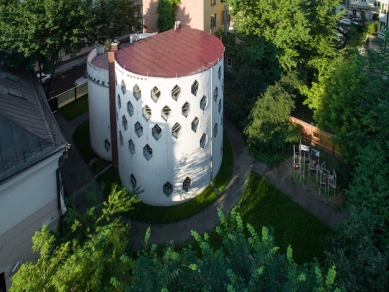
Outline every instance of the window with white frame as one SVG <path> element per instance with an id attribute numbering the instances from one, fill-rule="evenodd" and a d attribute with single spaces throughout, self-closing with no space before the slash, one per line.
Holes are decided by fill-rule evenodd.
<path id="1" fill-rule="evenodd" d="M 186 103 L 182 106 L 182 115 L 186 117 L 188 116 L 190 109 L 190 104 L 188 102 L 184 102 Z"/>
<path id="2" fill-rule="evenodd" d="M 199 119 L 196 117 L 195 117 L 191 124 L 191 127 L 194 132 L 196 132 L 198 128 L 199 124 Z"/>
<path id="3" fill-rule="evenodd" d="M 131 184 L 134 190 L 136 188 L 137 184 L 137 182 L 135 176 L 132 174 L 131 173 L 130 180 Z"/>
<path id="4" fill-rule="evenodd" d="M 215 28 L 216 26 L 216 13 L 212 15 L 211 16 L 211 28 Z"/>
<path id="5" fill-rule="evenodd" d="M 152 156 L 153 152 L 152 149 L 147 143 L 143 148 L 143 154 L 146 159 L 149 160 L 151 159 L 153 155 Z"/>
<path id="6" fill-rule="evenodd" d="M 190 177 L 186 177 L 183 183 L 183 188 L 185 191 L 189 191 L 190 186 L 191 188 L 192 182 L 192 181 Z"/>
<path id="7" fill-rule="evenodd" d="M 151 118 L 151 114 L 152 114 L 151 110 L 146 104 L 142 109 L 143 116 L 144 116 L 146 120 L 149 120 Z"/>
<path id="8" fill-rule="evenodd" d="M 152 135 L 157 141 L 161 136 L 162 130 L 157 123 L 152 129 Z"/>
<path id="9" fill-rule="evenodd" d="M 128 126 L 128 122 L 126 117 L 125 116 L 124 114 L 122 117 L 122 121 L 123 129 L 126 130 L 127 130 Z"/>
<path id="10" fill-rule="evenodd" d="M 173 137 L 178 138 L 181 133 L 181 125 L 179 123 L 175 123 L 175 124 L 172 128 L 172 133 Z"/>
<path id="11" fill-rule="evenodd" d="M 167 121 L 171 113 L 171 109 L 167 106 L 164 106 L 161 113 L 162 118 L 166 121 Z"/>
<path id="12" fill-rule="evenodd" d="M 128 142 L 128 143 L 129 150 L 131 154 L 132 156 L 135 152 L 135 145 L 132 140 L 131 138 Z"/>
<path id="13" fill-rule="evenodd" d="M 123 96 L 126 92 L 126 85 L 123 79 L 121 82 L 121 90 L 123 94 Z"/>
<path id="14" fill-rule="evenodd" d="M 207 97 L 204 95 L 200 101 L 200 109 L 202 109 L 204 111 L 206 107 L 207 103 Z"/>
<path id="15" fill-rule="evenodd" d="M 204 133 L 201 138 L 200 141 L 200 146 L 201 148 L 205 148 L 205 147 L 207 143 L 207 135 Z"/>
<path id="16" fill-rule="evenodd" d="M 173 190 L 173 185 L 168 181 L 164 184 L 163 189 L 163 193 L 168 197 L 172 194 Z"/>
<path id="17" fill-rule="evenodd" d="M 160 97 L 161 93 L 159 89 L 155 86 L 151 91 L 151 97 L 156 103 Z"/>
<path id="18" fill-rule="evenodd" d="M 141 137 L 143 134 L 143 126 L 138 122 L 136 122 L 135 125 L 135 132 L 138 137 Z"/>
<path id="19" fill-rule="evenodd" d="M 218 97 L 218 87 L 215 87 L 214 91 L 213 92 L 213 97 L 214 101 L 217 101 Z"/>
<path id="20" fill-rule="evenodd" d="M 117 103 L 119 110 L 121 107 L 121 97 L 118 93 L 117 98 Z"/>
<path id="21" fill-rule="evenodd" d="M 140 87 L 136 84 L 133 88 L 133 96 L 137 99 L 135 100 L 139 100 L 141 97 L 141 91 Z"/>
<path id="22" fill-rule="evenodd" d="M 134 114 L 134 107 L 130 101 L 128 101 L 127 106 L 127 110 L 130 117 Z"/>
<path id="23" fill-rule="evenodd" d="M 110 151 L 111 144 L 110 143 L 106 138 L 104 142 L 104 147 L 107 152 Z"/>
<path id="24" fill-rule="evenodd" d="M 172 90 L 172 97 L 176 102 L 180 96 L 181 92 L 181 88 L 177 85 L 176 84 Z"/>
<path id="25" fill-rule="evenodd" d="M 213 137 L 216 137 L 218 132 L 218 125 L 216 122 L 213 128 Z"/>
<path id="26" fill-rule="evenodd" d="M 119 138 L 120 144 L 122 147 L 123 143 L 123 137 L 121 131 L 119 131 Z"/>
<path id="27" fill-rule="evenodd" d="M 197 80 L 195 80 L 191 87 L 191 93 L 195 96 L 196 96 L 199 88 L 199 84 Z"/>
<path id="28" fill-rule="evenodd" d="M 217 5 L 216 4 L 216 0 L 211 0 L 211 6 Z"/>

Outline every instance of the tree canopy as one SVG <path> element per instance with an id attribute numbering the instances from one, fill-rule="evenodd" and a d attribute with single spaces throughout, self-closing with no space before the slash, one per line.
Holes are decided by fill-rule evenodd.
<path id="1" fill-rule="evenodd" d="M 180 0 L 159 0 L 158 2 L 157 11 L 158 15 L 157 24 L 157 28 L 159 32 L 163 32 L 172 29 L 175 21 L 175 11 L 180 3 Z"/>

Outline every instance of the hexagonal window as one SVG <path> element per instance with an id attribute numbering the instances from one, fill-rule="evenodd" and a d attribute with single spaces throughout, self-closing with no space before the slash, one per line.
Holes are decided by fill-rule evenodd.
<path id="1" fill-rule="evenodd" d="M 221 66 L 219 66 L 218 73 L 218 78 L 220 81 L 221 77 Z"/>
<path id="2" fill-rule="evenodd" d="M 218 125 L 216 122 L 213 128 L 213 137 L 216 137 L 218 132 Z"/>
<path id="3" fill-rule="evenodd" d="M 186 117 L 188 116 L 190 109 L 190 104 L 188 102 L 184 102 L 186 103 L 182 106 L 182 114 Z"/>
<path id="4" fill-rule="evenodd" d="M 205 147 L 207 143 L 207 135 L 204 133 L 201 138 L 200 141 L 200 146 L 201 148 L 205 148 Z"/>
<path id="5" fill-rule="evenodd" d="M 119 136 L 120 144 L 122 147 L 123 143 L 123 137 L 121 131 L 119 131 Z"/>
<path id="6" fill-rule="evenodd" d="M 164 107 L 163 108 L 161 114 L 162 118 L 166 121 L 167 121 L 171 113 L 171 109 L 167 106 L 166 106 Z"/>
<path id="7" fill-rule="evenodd" d="M 152 153 L 152 149 L 147 143 L 143 148 L 143 154 L 146 159 L 149 160 L 151 159 L 153 155 L 152 156 L 153 151 Z"/>
<path id="8" fill-rule="evenodd" d="M 158 124 L 156 124 L 152 129 L 152 133 L 153 137 L 157 140 L 161 137 L 162 133 L 162 129 L 160 128 Z"/>
<path id="9" fill-rule="evenodd" d="M 181 125 L 178 123 L 176 123 L 172 128 L 172 135 L 176 138 L 178 138 L 181 133 Z"/>
<path id="10" fill-rule="evenodd" d="M 127 130 L 128 126 L 128 122 L 124 114 L 122 117 L 122 123 L 124 130 Z"/>
<path id="11" fill-rule="evenodd" d="M 139 100 L 141 97 L 141 90 L 139 86 L 137 85 L 136 84 L 133 88 L 133 96 L 137 99 L 135 100 Z"/>
<path id="12" fill-rule="evenodd" d="M 136 188 L 137 184 L 137 182 L 135 176 L 132 174 L 131 173 L 130 180 L 131 184 L 134 190 Z"/>
<path id="13" fill-rule="evenodd" d="M 191 127 L 194 132 L 196 132 L 199 124 L 199 119 L 196 117 L 195 117 L 191 124 Z"/>
<path id="14" fill-rule="evenodd" d="M 191 93 L 196 96 L 198 92 L 199 86 L 199 84 L 197 80 L 195 80 L 191 87 Z"/>
<path id="15" fill-rule="evenodd" d="M 219 114 L 221 112 L 222 102 L 221 104 L 221 100 L 220 98 L 218 105 L 218 110 Z"/>
<path id="16" fill-rule="evenodd" d="M 121 90 L 123 94 L 123 96 L 126 92 L 126 85 L 123 79 L 121 82 Z"/>
<path id="17" fill-rule="evenodd" d="M 151 113 L 152 113 L 150 108 L 146 105 L 142 108 L 143 117 L 144 116 L 146 120 L 149 120 L 151 117 Z"/>
<path id="18" fill-rule="evenodd" d="M 143 126 L 138 122 L 136 122 L 135 125 L 135 131 L 138 137 L 141 137 L 143 134 Z"/>
<path id="19" fill-rule="evenodd" d="M 190 186 L 191 188 L 192 181 L 190 177 L 186 177 L 186 178 L 183 183 L 183 188 L 185 191 L 189 191 Z"/>
<path id="20" fill-rule="evenodd" d="M 130 117 L 134 114 L 134 108 L 131 102 L 129 101 L 127 104 L 127 110 Z"/>
<path id="21" fill-rule="evenodd" d="M 151 91 L 151 97 L 156 103 L 160 97 L 161 93 L 159 89 L 155 86 Z"/>
<path id="22" fill-rule="evenodd" d="M 214 101 L 217 101 L 218 97 L 218 87 L 215 87 L 214 91 L 213 92 L 213 97 Z"/>
<path id="23" fill-rule="evenodd" d="M 168 197 L 172 194 L 173 190 L 173 185 L 168 181 L 164 184 L 163 189 L 163 193 Z"/>
<path id="24" fill-rule="evenodd" d="M 172 90 L 172 98 L 176 101 L 177 101 L 181 94 L 181 89 L 177 84 Z"/>
<path id="25" fill-rule="evenodd" d="M 117 96 L 117 103 L 119 110 L 121 107 L 121 98 L 119 94 Z"/>
<path id="26" fill-rule="evenodd" d="M 207 97 L 204 95 L 200 101 L 200 108 L 204 111 L 206 107 L 207 103 Z"/>
<path id="27" fill-rule="evenodd" d="M 135 152 L 135 145 L 132 140 L 131 138 L 128 142 L 128 143 L 129 150 L 131 154 L 132 156 Z"/>

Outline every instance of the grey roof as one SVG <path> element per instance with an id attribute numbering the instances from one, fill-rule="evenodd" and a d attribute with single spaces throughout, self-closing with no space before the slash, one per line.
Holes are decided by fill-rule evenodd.
<path id="1" fill-rule="evenodd" d="M 17 70 L 6 67 L 1 62 L 0 67 L 0 182 L 1 182 L 17 173 L 46 158 L 65 147 L 67 143 L 56 122 L 47 103 L 45 95 L 41 86 L 33 71 L 29 72 L 22 70 Z M 0 55 L 0 62 L 2 58 Z"/>

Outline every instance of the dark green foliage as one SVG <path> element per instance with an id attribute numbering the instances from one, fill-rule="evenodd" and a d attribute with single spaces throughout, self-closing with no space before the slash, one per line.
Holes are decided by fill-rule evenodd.
<path id="1" fill-rule="evenodd" d="M 284 159 L 286 153 L 290 152 L 291 145 L 298 142 L 300 138 L 298 128 L 290 123 L 289 119 L 291 112 L 294 107 L 294 96 L 292 93 L 291 83 L 298 82 L 296 76 L 291 75 L 283 77 L 281 81 L 276 83 L 274 86 L 269 86 L 264 94 L 260 96 L 250 114 L 249 118 L 250 122 L 244 132 L 246 135 L 249 147 L 253 151 L 261 155 L 260 159 L 270 161 L 279 161 Z"/>
<path id="2" fill-rule="evenodd" d="M 172 29 L 175 21 L 175 11 L 180 3 L 180 0 L 159 0 L 158 2 L 157 11 L 158 15 L 157 24 L 157 28 L 159 32 L 163 32 Z"/>
<path id="3" fill-rule="evenodd" d="M 90 145 L 89 128 L 89 121 L 86 121 L 86 122 L 77 127 L 73 135 L 73 140 L 78 150 L 85 162 L 89 163 L 89 162 L 95 155 Z"/>
<path id="4" fill-rule="evenodd" d="M 83 96 L 70 103 L 59 109 L 59 110 L 66 120 L 70 120 L 87 111 L 88 111 L 88 96 L 87 94 Z"/>
<path id="5" fill-rule="evenodd" d="M 338 286 L 345 287 L 347 291 L 387 291 L 389 288 L 389 244 L 388 239 L 384 237 L 382 233 L 377 234 L 377 230 L 382 230 L 381 216 L 368 212 L 366 208 L 356 208 L 352 207 L 348 209 L 349 217 L 338 227 L 335 235 L 331 238 L 327 240 L 328 247 L 327 260 L 330 265 L 335 265 L 337 270 L 336 282 Z"/>

